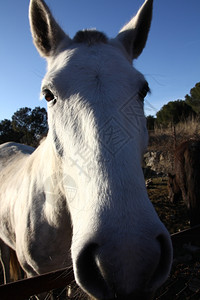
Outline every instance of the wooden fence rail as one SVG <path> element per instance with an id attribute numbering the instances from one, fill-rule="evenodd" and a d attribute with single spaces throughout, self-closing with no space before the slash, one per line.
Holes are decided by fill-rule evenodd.
<path id="1" fill-rule="evenodd" d="M 175 245 L 180 244 L 191 242 L 200 241 L 200 225 L 193 227 L 189 229 L 184 230 L 173 234 L 171 236 L 173 246 L 177 246 Z"/>
<path id="2" fill-rule="evenodd" d="M 64 269 L 58 270 L 53 272 L 27 279 L 21 280 L 11 283 L 0 286 L 0 300 L 21 300 L 26 299 L 33 295 L 39 294 L 53 289 L 65 287 L 71 283 L 74 279 L 73 271 L 71 267 L 71 269 Z M 181 244 L 195 241 L 200 240 L 200 226 L 197 226 L 190 229 L 185 230 L 171 235 L 172 242 L 174 247 L 178 244 Z"/>
<path id="3" fill-rule="evenodd" d="M 63 269 L 48 273 L 30 278 L 21 280 L 3 285 L 0 286 L 0 300 L 21 300 L 26 299 L 33 295 L 35 295 L 58 288 L 65 287 L 70 284 L 73 280 L 74 279 L 73 272 L 72 268 L 70 269 Z"/>

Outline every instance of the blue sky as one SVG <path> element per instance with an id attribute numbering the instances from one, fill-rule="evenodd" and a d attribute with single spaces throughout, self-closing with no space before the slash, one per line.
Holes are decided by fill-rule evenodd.
<path id="1" fill-rule="evenodd" d="M 184 97 L 196 83 L 200 81 L 200 0 L 154 0 L 154 9 L 152 25 L 147 44 L 145 49 L 142 54 L 134 63 L 135 67 L 141 71 L 146 77 L 152 90 L 152 94 L 146 98 L 147 100 L 145 107 L 146 115 L 154 114 L 165 104 L 170 101 L 180 99 L 184 99 Z M 27 106 L 33 108 L 36 106 L 46 106 L 45 100 L 41 101 L 39 99 L 41 80 L 45 73 L 46 65 L 45 60 L 40 57 L 33 45 L 29 28 L 28 15 L 28 9 L 29 1 L 25 0 L 16 1 L 8 0 L 1 3 L 0 20 L 0 37 L 1 41 L 0 45 L 0 90 L 1 94 L 0 99 L 0 120 L 7 118 L 10 119 L 12 115 L 17 109 Z M 67 33 L 72 37 L 78 30 L 86 28 L 95 28 L 106 33 L 110 37 L 115 37 L 123 25 L 132 17 L 143 2 L 142 0 L 47 0 L 46 1 L 57 20 Z"/>

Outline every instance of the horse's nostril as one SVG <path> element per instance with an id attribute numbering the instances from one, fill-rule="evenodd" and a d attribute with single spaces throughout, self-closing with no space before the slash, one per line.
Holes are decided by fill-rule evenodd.
<path id="1" fill-rule="evenodd" d="M 92 295 L 97 295 L 95 296 L 99 299 L 103 299 L 104 295 L 108 295 L 110 294 L 109 289 L 105 281 L 98 265 L 97 255 L 98 245 L 96 244 L 90 244 L 85 247 L 81 252 L 77 259 L 76 264 L 76 280 L 80 287 L 88 293 Z"/>

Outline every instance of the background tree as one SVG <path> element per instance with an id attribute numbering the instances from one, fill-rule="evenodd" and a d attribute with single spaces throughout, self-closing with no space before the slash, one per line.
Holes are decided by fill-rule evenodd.
<path id="1" fill-rule="evenodd" d="M 154 127 L 156 118 L 154 116 L 150 115 L 146 117 L 147 123 L 147 129 L 150 130 L 154 130 Z"/>
<path id="2" fill-rule="evenodd" d="M 185 97 L 185 100 L 187 104 L 191 106 L 194 111 L 199 115 L 200 115 L 200 82 L 199 82 L 197 83 L 196 83 L 195 87 L 193 87 L 190 91 L 190 95 L 187 94 Z"/>
<path id="3" fill-rule="evenodd" d="M 0 122 L 0 143 L 3 143 L 9 141 L 19 142 L 36 147 L 38 145 L 39 141 L 43 136 L 47 134 L 48 129 L 47 124 L 47 113 L 45 108 L 36 107 L 32 110 L 31 108 L 25 107 L 18 110 L 14 113 L 12 117 L 12 121 L 6 119 Z"/>
<path id="4" fill-rule="evenodd" d="M 12 122 L 10 120 L 6 119 L 5 119 L 0 122 L 0 144 L 5 142 L 12 141 L 20 142 L 20 138 L 22 137 L 22 134 L 18 132 L 15 131 L 12 126 Z"/>
<path id="5" fill-rule="evenodd" d="M 192 108 L 192 107 L 188 105 L 185 101 L 181 100 L 177 100 L 175 101 L 171 101 L 167 104 L 162 107 L 160 111 L 156 114 L 157 118 L 156 122 L 158 125 L 160 124 L 166 127 L 170 124 L 174 124 L 174 125 L 180 122 L 180 121 L 184 121 L 188 119 L 189 116 L 195 115 L 195 113 Z"/>
<path id="6" fill-rule="evenodd" d="M 32 110 L 31 117 L 31 121 L 30 130 L 35 133 L 34 134 L 37 139 L 38 135 L 39 137 L 47 133 L 47 113 L 45 108 L 35 107 L 36 108 Z"/>

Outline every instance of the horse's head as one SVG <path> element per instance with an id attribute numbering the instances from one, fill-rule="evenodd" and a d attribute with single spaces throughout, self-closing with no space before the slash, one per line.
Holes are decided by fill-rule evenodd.
<path id="1" fill-rule="evenodd" d="M 45 3 L 41 0 L 31 0 L 30 9 L 30 21 L 34 42 L 40 54 L 47 59 L 48 70 L 42 84 L 42 92 L 48 102 L 49 133 L 47 138 L 52 141 L 56 154 L 62 162 L 61 166 L 63 175 L 63 189 L 71 216 L 73 231 L 72 246 L 71 246 L 73 266 L 76 280 L 82 289 L 97 299 L 131 299 L 135 297 L 139 299 L 147 299 L 166 279 L 170 270 L 172 255 L 170 236 L 164 226 L 159 219 L 147 196 L 141 165 L 142 154 L 147 144 L 147 136 L 146 123 L 143 110 L 143 103 L 144 97 L 148 91 L 148 85 L 142 74 L 132 67 L 132 59 L 137 58 L 144 48 L 150 26 L 152 13 L 152 0 L 147 0 L 136 15 L 119 33 L 116 38 L 110 40 L 102 33 L 92 30 L 78 32 L 73 39 L 66 35 L 55 21 Z M 70 194 L 70 187 L 73 191 L 73 198 Z"/>

